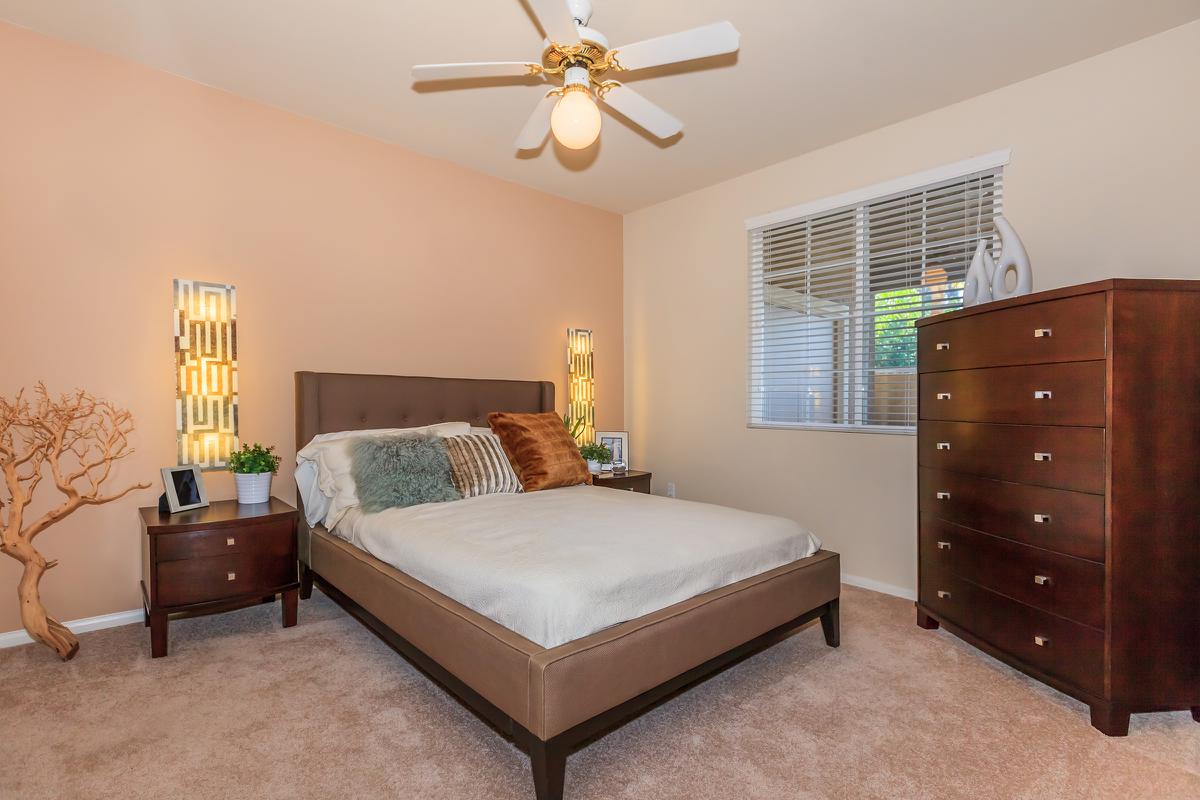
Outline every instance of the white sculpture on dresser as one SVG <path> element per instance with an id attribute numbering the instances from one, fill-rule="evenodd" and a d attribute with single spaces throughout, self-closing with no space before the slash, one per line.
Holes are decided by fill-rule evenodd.
<path id="1" fill-rule="evenodd" d="M 998 261 L 994 261 L 988 251 L 986 239 L 979 242 L 966 276 L 964 290 L 964 306 L 972 306 L 997 300 L 1029 294 L 1032 290 L 1032 270 L 1027 251 L 1010 223 L 1002 216 L 996 216 L 993 221 L 1001 243 L 1001 253 Z M 1007 288 L 1007 276 L 1010 270 L 1015 271 L 1016 281 L 1013 290 Z"/>
<path id="2" fill-rule="evenodd" d="M 992 300 L 992 279 L 996 265 L 988 251 L 987 240 L 980 240 L 966 275 L 963 300 L 964 307 L 972 306 L 986 303 Z"/>

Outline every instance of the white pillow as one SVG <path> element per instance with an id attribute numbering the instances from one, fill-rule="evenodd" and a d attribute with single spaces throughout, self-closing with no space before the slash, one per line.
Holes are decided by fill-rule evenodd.
<path id="1" fill-rule="evenodd" d="M 351 457 L 349 444 L 353 439 L 369 436 L 382 436 L 408 434 L 421 434 L 445 437 L 468 434 L 471 426 L 466 422 L 449 422 L 412 428 L 345 431 L 319 434 L 297 453 L 296 483 L 305 506 L 305 516 L 310 525 L 322 523 L 331 531 L 349 509 L 358 506 L 357 488 L 351 474 Z"/>

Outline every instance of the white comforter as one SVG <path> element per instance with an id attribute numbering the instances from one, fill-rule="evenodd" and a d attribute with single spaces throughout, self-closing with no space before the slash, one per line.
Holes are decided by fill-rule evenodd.
<path id="1" fill-rule="evenodd" d="M 821 546 L 816 536 L 790 520 L 717 506 L 590 486 L 580 486 L 521 494 L 499 494 L 365 514 L 355 507 L 335 529 L 335 533 L 363 550 L 498 623 L 548 649 L 815 553 Z"/>

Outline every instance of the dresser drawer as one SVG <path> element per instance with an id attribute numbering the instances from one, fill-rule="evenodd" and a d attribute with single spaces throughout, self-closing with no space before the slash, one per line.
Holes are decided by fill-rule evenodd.
<path id="1" fill-rule="evenodd" d="M 929 562 L 962 578 L 1023 603 L 1096 628 L 1104 627 L 1104 565 L 1013 542 L 1009 540 L 976 532 L 923 514 L 920 528 L 922 564 Z"/>
<path id="2" fill-rule="evenodd" d="M 1068 425 L 1101 427 L 1105 425 L 1105 391 L 1106 361 L 1090 361 L 1059 364 L 991 368 L 920 374 L 919 379 L 920 419 L 1044 425 Z"/>
<path id="3" fill-rule="evenodd" d="M 295 540 L 295 527 L 291 520 L 234 528 L 158 534 L 156 538 L 156 557 L 159 562 L 246 552 L 255 552 L 277 555 L 287 555 L 293 552 Z"/>
<path id="4" fill-rule="evenodd" d="M 1103 496 L 996 480 L 921 467 L 918 471 L 920 511 L 927 515 L 966 526 L 976 530 L 1061 553 L 1102 563 L 1105 557 Z"/>
<path id="5" fill-rule="evenodd" d="M 922 372 L 1000 366 L 1104 359 L 1106 354 L 1106 298 L 1104 292 L 981 313 L 955 320 L 923 326 L 918 333 L 918 361 Z"/>
<path id="6" fill-rule="evenodd" d="M 1102 631 L 1074 623 L 963 581 L 960 590 L 970 608 L 974 635 L 1041 671 L 1056 677 L 1095 696 L 1103 696 L 1103 659 L 1105 635 Z"/>
<path id="7" fill-rule="evenodd" d="M 297 582 L 297 563 L 289 553 L 283 556 L 243 553 L 164 562 L 157 565 L 158 581 L 157 605 L 172 606 L 213 601 L 266 592 Z"/>
<path id="8" fill-rule="evenodd" d="M 1013 425 L 933 421 L 920 422 L 918 433 L 918 463 L 923 466 L 968 473 L 998 479 L 1099 494 L 1104 492 L 1105 431 L 1101 428 L 1058 426 Z"/>
<path id="9" fill-rule="evenodd" d="M 974 624 L 968 597 L 968 588 L 964 582 L 948 570 L 940 569 L 933 565 L 922 563 L 920 569 L 919 592 L 919 603 L 940 618 L 969 630 Z"/>

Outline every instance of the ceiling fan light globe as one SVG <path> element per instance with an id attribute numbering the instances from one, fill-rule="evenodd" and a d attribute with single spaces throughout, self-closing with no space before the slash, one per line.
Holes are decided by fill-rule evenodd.
<path id="1" fill-rule="evenodd" d="M 578 150 L 587 148 L 597 140 L 601 127 L 601 118 L 599 110 L 588 91 L 566 91 L 553 110 L 551 117 L 551 128 L 556 139 L 565 147 Z"/>

